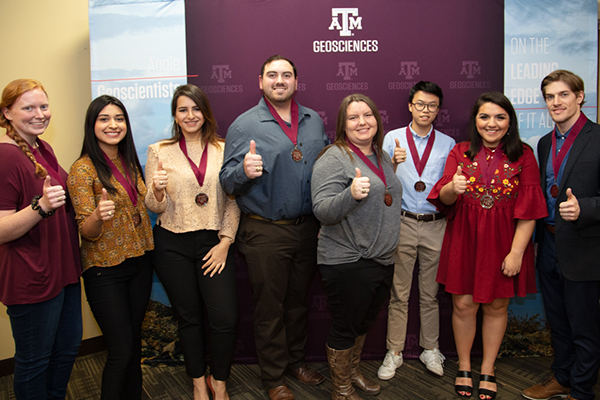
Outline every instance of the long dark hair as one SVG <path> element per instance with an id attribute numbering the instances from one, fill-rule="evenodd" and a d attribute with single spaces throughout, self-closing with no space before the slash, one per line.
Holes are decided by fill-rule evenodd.
<path id="1" fill-rule="evenodd" d="M 185 96 L 189 98 L 194 102 L 201 112 L 204 118 L 204 122 L 201 128 L 202 137 L 202 141 L 205 145 L 209 143 L 217 146 L 222 139 L 218 136 L 217 130 L 218 128 L 216 120 L 214 116 L 207 95 L 199 88 L 192 84 L 185 84 L 177 87 L 173 95 L 171 106 L 171 111 L 173 119 L 172 132 L 172 137 L 161 143 L 164 144 L 174 144 L 181 140 L 183 135 L 180 127 L 175 118 L 178 100 L 181 96 Z"/>
<path id="2" fill-rule="evenodd" d="M 476 120 L 480 107 L 486 103 L 492 103 L 497 105 L 503 109 L 509 115 L 509 127 L 507 132 L 501 140 L 499 145 L 510 161 L 515 163 L 523 154 L 523 143 L 520 138 L 516 113 L 509 99 L 503 94 L 499 92 L 487 92 L 480 95 L 476 101 L 471 111 L 469 122 L 469 134 L 470 146 L 465 154 L 473 161 L 477 155 L 481 148 L 482 143 L 482 139 L 476 127 Z"/>
<path id="3" fill-rule="evenodd" d="M 352 153 L 347 143 L 346 132 L 347 114 L 347 110 L 350 104 L 356 102 L 364 102 L 371 110 L 377 122 L 377 131 L 373 139 L 373 143 L 375 146 L 375 150 L 378 160 L 381 160 L 383 153 L 382 145 L 385 133 L 384 132 L 382 120 L 376 104 L 370 98 L 363 94 L 358 93 L 349 95 L 343 99 L 340 105 L 337 118 L 335 142 L 323 149 L 317 158 L 318 158 L 328 150 L 328 148 L 334 145 L 346 151 L 352 161 L 353 159 Z"/>
<path id="4" fill-rule="evenodd" d="M 142 169 L 135 148 L 131 126 L 127 111 L 120 100 L 112 96 L 106 95 L 102 95 L 93 100 L 87 109 L 84 127 L 84 139 L 81 156 L 88 155 L 94 166 L 101 182 L 105 189 L 111 194 L 115 194 L 118 191 L 110 181 L 112 174 L 111 169 L 104 157 L 103 152 L 99 146 L 95 133 L 95 125 L 99 114 L 107 105 L 114 105 L 118 107 L 122 110 L 125 120 L 127 129 L 127 133 L 123 139 L 118 143 L 118 151 L 123 157 L 127 165 L 123 166 L 128 177 L 135 187 L 138 192 L 137 185 L 138 173 L 143 177 Z"/>

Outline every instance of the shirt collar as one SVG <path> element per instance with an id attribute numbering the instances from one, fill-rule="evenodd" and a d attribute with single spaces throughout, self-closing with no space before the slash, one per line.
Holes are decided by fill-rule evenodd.
<path id="1" fill-rule="evenodd" d="M 412 128 L 412 120 L 410 124 L 409 123 L 409 128 L 413 136 L 413 138 L 426 139 L 428 139 L 430 136 L 433 130 L 433 126 L 432 125 L 428 133 L 423 137 L 418 135 Z"/>

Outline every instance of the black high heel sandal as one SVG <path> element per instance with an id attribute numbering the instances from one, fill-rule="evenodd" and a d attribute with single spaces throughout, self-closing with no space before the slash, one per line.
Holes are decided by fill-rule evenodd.
<path id="1" fill-rule="evenodd" d="M 456 385 L 455 383 L 455 390 L 456 394 L 460 397 L 466 398 L 470 398 L 473 392 L 473 388 L 472 386 L 464 385 Z M 472 379 L 471 371 L 458 371 L 456 377 L 457 378 L 470 378 Z M 460 392 L 470 393 L 468 394 L 461 394 Z"/>
<path id="2" fill-rule="evenodd" d="M 493 391 L 489 389 L 482 388 L 478 388 L 478 396 L 480 400 L 491 400 L 495 399 L 497 392 L 498 391 Z M 496 377 L 493 375 L 487 375 L 483 374 L 481 375 L 480 376 L 480 382 L 483 381 L 492 383 L 496 383 Z M 482 396 L 486 396 L 483 399 Z"/>

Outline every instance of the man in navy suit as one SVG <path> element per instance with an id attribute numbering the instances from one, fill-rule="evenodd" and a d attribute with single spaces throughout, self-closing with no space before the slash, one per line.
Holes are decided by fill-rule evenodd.
<path id="1" fill-rule="evenodd" d="M 541 293 L 543 297 L 547 319 L 551 329 L 555 358 L 552 366 L 553 376 L 544 383 L 524 390 L 522 395 L 529 399 L 548 399 L 554 396 L 569 399 L 586 400 L 594 398 L 593 387 L 597 381 L 600 365 L 600 125 L 588 120 L 581 111 L 585 98 L 583 81 L 580 77 L 567 70 L 556 70 L 543 79 L 541 87 L 550 115 L 556 124 L 554 130 L 542 138 L 538 144 L 542 186 L 547 202 L 549 217 L 538 223 L 537 234 L 539 244 L 537 266 Z"/>

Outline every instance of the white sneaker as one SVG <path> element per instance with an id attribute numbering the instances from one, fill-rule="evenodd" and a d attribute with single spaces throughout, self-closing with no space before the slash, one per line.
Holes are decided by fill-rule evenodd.
<path id="1" fill-rule="evenodd" d="M 434 348 L 433 350 L 424 350 L 419 357 L 421 361 L 425 364 L 427 369 L 436 375 L 443 376 L 444 372 L 443 367 L 443 363 L 446 357 L 440 352 L 438 348 Z"/>
<path id="2" fill-rule="evenodd" d="M 382 380 L 388 380 L 394 377 L 396 369 L 401 366 L 403 362 L 403 357 L 401 352 L 398 356 L 392 351 L 388 351 L 381 366 L 379 368 L 377 374 L 378 378 Z"/>

